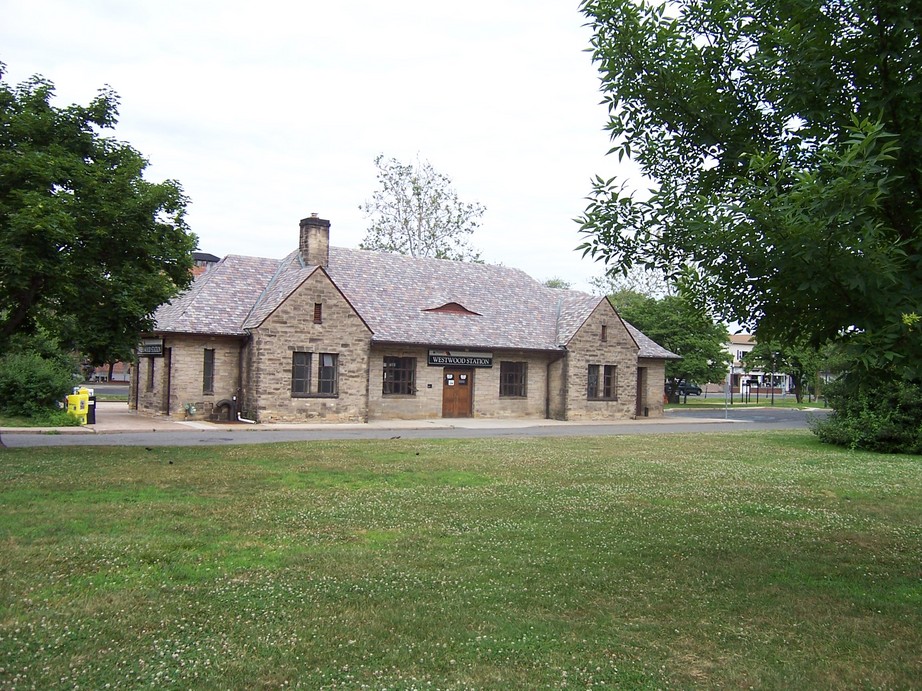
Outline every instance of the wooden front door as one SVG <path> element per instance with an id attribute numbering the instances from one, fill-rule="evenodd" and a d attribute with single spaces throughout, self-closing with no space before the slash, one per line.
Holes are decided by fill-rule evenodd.
<path id="1" fill-rule="evenodd" d="M 442 414 L 445 418 L 458 417 L 472 417 L 473 369 L 453 369 L 445 368 L 443 372 L 443 391 Z"/>

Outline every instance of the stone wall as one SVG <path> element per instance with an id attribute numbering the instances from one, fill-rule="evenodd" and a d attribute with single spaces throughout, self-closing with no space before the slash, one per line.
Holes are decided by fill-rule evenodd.
<path id="1" fill-rule="evenodd" d="M 515 417 L 528 418 L 547 418 L 547 402 L 548 364 L 552 358 L 548 356 L 511 351 L 494 351 L 493 367 L 489 369 L 478 369 L 476 373 L 474 397 L 474 417 L 505 418 Z M 513 397 L 499 397 L 501 361 L 520 362 L 526 363 L 526 394 L 525 398 Z"/>
<path id="2" fill-rule="evenodd" d="M 374 346 L 371 351 L 369 370 L 369 388 L 368 405 L 369 419 L 421 419 L 441 417 L 442 391 L 442 368 L 427 366 L 428 350 L 420 347 Z M 416 392 L 411 395 L 383 395 L 383 364 L 386 357 L 416 357 Z"/>
<path id="3" fill-rule="evenodd" d="M 568 395 L 567 388 L 568 360 L 566 356 L 562 356 L 551 363 L 548 369 L 549 373 L 549 396 L 548 417 L 552 419 L 562 420 L 566 420 Z"/>
<path id="4" fill-rule="evenodd" d="M 248 356 L 248 388 L 244 399 L 250 415 L 256 415 L 259 422 L 349 421 L 355 422 L 368 420 L 368 371 L 371 332 L 349 303 L 324 272 L 318 269 L 311 274 L 297 290 L 252 333 Z M 296 351 L 312 353 L 311 395 L 303 397 L 292 396 L 292 358 Z M 316 394 L 321 353 L 337 354 L 338 360 L 338 392 L 334 395 Z M 317 302 L 322 305 L 322 323 L 314 323 L 314 309 Z"/>
<path id="5" fill-rule="evenodd" d="M 442 417 L 443 374 L 444 367 L 428 367 L 428 349 L 419 347 L 375 346 L 372 350 L 370 362 L 369 419 L 421 419 Z M 517 417 L 545 419 L 547 407 L 548 364 L 559 357 L 518 351 L 493 351 L 493 366 L 489 368 L 472 368 L 474 417 L 506 418 Z M 383 369 L 384 357 L 416 357 L 416 392 L 412 395 L 383 395 Z M 526 395 L 522 397 L 499 397 L 501 365 L 503 361 L 526 362 Z"/>
<path id="6" fill-rule="evenodd" d="M 638 362 L 638 367 L 646 368 L 646 383 L 643 400 L 641 405 L 647 408 L 648 417 L 663 417 L 664 411 L 665 361 L 640 358 Z"/>
<path id="7" fill-rule="evenodd" d="M 607 301 L 602 301 L 567 344 L 568 356 L 566 379 L 567 397 L 566 420 L 627 419 L 634 417 L 636 409 L 636 383 L 638 360 L 638 348 L 618 315 Z M 612 400 L 587 400 L 588 368 L 590 364 L 617 366 L 616 394 Z M 605 336 L 603 341 L 602 332 L 605 326 Z"/>
<path id="8" fill-rule="evenodd" d="M 169 412 L 170 416 L 186 419 L 211 419 L 215 403 L 231 399 L 237 394 L 239 383 L 240 352 L 242 344 L 240 339 L 216 336 L 174 335 L 164 337 L 164 357 L 141 357 L 137 366 L 137 408 L 144 412 L 163 414 Z M 204 356 L 206 348 L 215 350 L 213 393 L 207 394 L 203 392 Z M 148 390 L 148 370 L 154 366 L 154 387 Z M 195 408 L 194 414 L 189 412 L 190 405 Z M 168 384 L 169 388 L 168 400 L 166 389 Z"/>
<path id="9" fill-rule="evenodd" d="M 165 357 L 140 357 L 135 368 L 137 384 L 134 389 L 136 409 L 142 412 L 157 414 L 163 413 L 165 408 L 163 404 L 165 381 L 164 375 L 166 370 L 164 366 Z M 153 368 L 153 386 L 149 386 L 151 368 Z"/>

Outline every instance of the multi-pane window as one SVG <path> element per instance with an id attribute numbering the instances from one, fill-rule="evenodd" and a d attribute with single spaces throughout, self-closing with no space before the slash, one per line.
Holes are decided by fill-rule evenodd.
<path id="1" fill-rule="evenodd" d="M 500 384 L 499 393 L 500 397 L 526 397 L 526 379 L 527 367 L 525 362 L 511 362 L 501 361 L 500 366 Z"/>
<path id="2" fill-rule="evenodd" d="M 204 349 L 203 376 L 203 394 L 214 394 L 215 357 L 215 349 Z"/>
<path id="3" fill-rule="evenodd" d="M 292 373 L 291 396 L 296 397 L 323 396 L 338 396 L 338 354 L 332 353 L 317 353 L 316 363 L 317 369 L 313 369 L 315 361 L 312 352 L 294 352 L 292 358 Z M 312 388 L 316 382 L 316 388 Z"/>
<path id="4" fill-rule="evenodd" d="M 329 353 L 321 353 L 319 357 L 320 363 L 318 375 L 318 394 L 329 395 L 333 395 L 337 394 L 337 369 L 338 355 Z"/>
<path id="5" fill-rule="evenodd" d="M 383 395 L 415 395 L 416 357 L 399 357 L 385 356 L 383 368 Z"/>
<path id="6" fill-rule="evenodd" d="M 147 370 L 146 391 L 149 392 L 154 391 L 155 377 L 155 357 L 147 357 L 148 365 Z"/>
<path id="7" fill-rule="evenodd" d="M 614 365 L 604 365 L 590 364 L 588 369 L 587 398 L 599 400 L 613 400 L 617 398 L 617 367 Z"/>
<path id="8" fill-rule="evenodd" d="M 291 390 L 292 396 L 305 396 L 310 395 L 312 353 L 306 352 L 294 352 L 292 360 L 292 377 Z"/>

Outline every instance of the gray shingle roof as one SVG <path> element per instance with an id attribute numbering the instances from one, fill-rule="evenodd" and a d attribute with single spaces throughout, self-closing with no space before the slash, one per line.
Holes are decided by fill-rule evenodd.
<path id="1" fill-rule="evenodd" d="M 166 332 L 227 335 L 240 335 L 244 333 L 242 326 L 254 303 L 255 298 L 261 294 L 281 263 L 277 260 L 233 255 L 228 255 L 211 270 L 198 276 L 188 291 L 158 308 L 154 315 L 157 325 L 156 330 Z"/>
<path id="2" fill-rule="evenodd" d="M 441 260 L 331 247 L 328 273 L 374 331 L 374 341 L 436 344 L 471 347 L 554 349 L 558 346 L 555 336 L 555 316 L 549 305 L 545 287 L 519 270 L 500 266 Z M 477 315 L 424 311 L 440 307 L 452 301 Z"/>
<path id="3" fill-rule="evenodd" d="M 622 319 L 625 325 L 639 347 L 639 357 L 645 358 L 678 360 L 683 358 L 682 357 L 666 349 L 655 342 L 640 331 L 630 323 Z"/>
<path id="4" fill-rule="evenodd" d="M 555 350 L 565 345 L 603 299 L 577 291 L 550 289 L 519 270 L 501 266 L 412 257 L 361 250 L 331 247 L 327 273 L 373 331 L 373 341 L 500 349 Z M 280 261 L 231 255 L 197 278 L 190 290 L 156 311 L 157 332 L 243 335 L 247 330 L 258 327 L 318 267 L 305 265 L 296 250 Z M 628 325 L 643 357 L 676 357 Z M 477 314 L 466 314 L 429 311 L 453 302 Z"/>

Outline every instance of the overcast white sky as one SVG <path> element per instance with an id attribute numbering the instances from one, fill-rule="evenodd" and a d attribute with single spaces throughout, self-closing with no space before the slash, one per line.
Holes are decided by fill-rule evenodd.
<path id="1" fill-rule="evenodd" d="M 356 248 L 369 223 L 358 208 L 376 189 L 374 159 L 379 153 L 410 163 L 417 155 L 451 178 L 462 200 L 480 202 L 488 209 L 471 242 L 488 262 L 521 268 L 539 280 L 558 276 L 585 290 L 603 268 L 573 250 L 582 241 L 574 218 L 582 213 L 592 176 L 620 173 L 616 158 L 604 156 L 609 147 L 596 70 L 587 52 L 590 35 L 575 0 L 404 0 L 296 1 L 104 0 L 0 0 L 0 60 L 8 65 L 5 81 L 15 84 L 38 72 L 56 83 L 57 105 L 86 104 L 104 84 L 112 86 L 121 97 L 120 120 L 114 134 L 150 158 L 149 180 L 177 179 L 192 201 L 187 218 L 204 252 L 281 258 L 297 246 L 298 220 L 315 212 L 332 222 L 331 243 Z"/>

